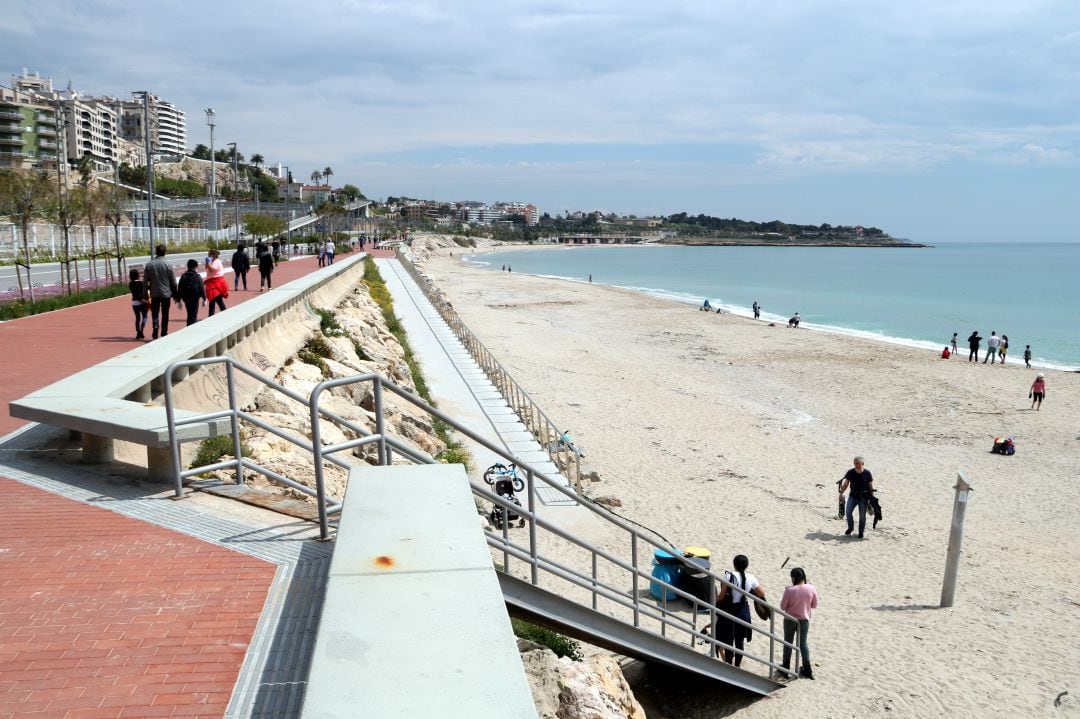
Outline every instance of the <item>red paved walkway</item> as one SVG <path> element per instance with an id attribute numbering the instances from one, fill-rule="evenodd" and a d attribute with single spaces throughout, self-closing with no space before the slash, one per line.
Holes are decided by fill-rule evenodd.
<path id="1" fill-rule="evenodd" d="M 0 476 L 0 504 L 4 519 L 0 524 L 0 719 L 83 719 L 141 717 L 222 717 L 227 706 L 242 662 L 276 569 L 273 564 L 108 511 L 69 500 Z"/>
<path id="2" fill-rule="evenodd" d="M 0 323 L 0 418 L 0 437 L 23 425 L 25 421 L 9 417 L 8 409 L 9 402 L 100 362 L 129 350 L 147 340 L 135 340 L 133 317 L 128 296 L 121 297 Z M 273 274 L 274 286 L 281 286 L 318 268 L 316 258 L 306 258 L 280 263 Z M 248 275 L 250 291 L 231 292 L 226 304 L 233 306 L 258 295 L 258 273 L 253 271 Z M 174 305 L 170 315 L 170 333 L 182 330 L 185 326 L 185 312 Z M 199 312 L 204 319 L 207 313 L 204 307 Z M 232 276 L 227 274 L 227 278 L 231 288 Z"/>
<path id="3" fill-rule="evenodd" d="M 0 476 L 0 719 L 60 719 L 180 716 L 222 717 L 276 568 L 272 564 L 116 513 L 76 502 Z M 135 346 L 129 299 L 117 298 L 0 324 L 0 436 L 24 424 L 8 416 L 8 402 Z M 278 287 L 318 268 L 315 258 L 280 263 L 273 276 Z M 257 296 L 257 273 L 252 292 L 234 292 L 227 302 L 231 306 Z M 173 309 L 170 332 L 183 331 L 184 314 Z"/>

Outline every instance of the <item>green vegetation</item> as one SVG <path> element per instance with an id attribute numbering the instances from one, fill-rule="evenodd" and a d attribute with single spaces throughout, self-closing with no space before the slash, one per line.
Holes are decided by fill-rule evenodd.
<path id="1" fill-rule="evenodd" d="M 216 463 L 223 457 L 232 457 L 234 452 L 233 438 L 231 434 L 208 438 L 201 442 L 197 451 L 189 466 L 194 467 L 201 467 Z M 245 444 L 246 437 L 241 432 L 241 456 L 249 456 L 251 449 Z"/>
<path id="2" fill-rule="evenodd" d="M 303 362 L 320 368 L 324 378 L 328 378 L 331 376 L 329 368 L 325 361 L 332 356 L 332 351 L 329 345 L 322 336 L 317 335 L 309 339 L 301 349 L 297 353 L 298 358 Z"/>
<path id="3" fill-rule="evenodd" d="M 320 317 L 320 329 L 323 335 L 329 337 L 335 337 L 346 336 L 346 332 L 337 321 L 335 313 L 331 310 L 312 307 L 312 311 Z"/>
<path id="4" fill-rule="evenodd" d="M 373 258 L 369 256 L 364 259 L 364 272 L 363 281 L 367 284 L 370 295 L 378 305 L 389 330 L 401 345 L 405 359 L 418 394 L 431 406 L 438 407 L 434 401 L 408 341 L 406 333 L 394 311 L 392 297 L 384 282 Z M 453 439 L 451 434 L 452 429 L 444 422 L 433 417 L 433 427 L 438 437 L 445 443 L 446 449 L 435 457 L 442 462 L 463 464 L 468 471 L 471 467 L 471 458 L 461 443 Z"/>
<path id="5" fill-rule="evenodd" d="M 567 657 L 577 662 L 584 658 L 578 642 L 555 632 L 515 618 L 510 618 L 515 636 L 537 643 L 550 649 L 559 657 Z"/>
<path id="6" fill-rule="evenodd" d="M 66 295 L 38 299 L 32 303 L 27 299 L 21 299 L 6 303 L 0 305 L 0 321 L 5 321 L 111 298 L 126 294 L 128 290 L 126 283 L 118 283 Z"/>
<path id="7" fill-rule="evenodd" d="M 286 222 L 284 218 L 263 214 L 248 213 L 244 215 L 244 226 L 247 233 L 253 236 L 257 239 L 280 234 L 286 230 Z"/>

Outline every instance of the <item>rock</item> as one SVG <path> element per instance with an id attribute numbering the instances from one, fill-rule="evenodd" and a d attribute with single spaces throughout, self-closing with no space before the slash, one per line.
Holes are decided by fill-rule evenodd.
<path id="1" fill-rule="evenodd" d="M 622 507 L 622 501 L 613 495 L 606 495 L 595 498 L 593 501 L 598 504 L 610 507 Z"/>
<path id="2" fill-rule="evenodd" d="M 540 719 L 647 719 L 644 710 L 636 699 L 616 660 L 609 655 L 599 654 L 578 663 L 565 657 L 560 659 L 548 648 L 535 648 L 535 643 L 519 640 L 519 647 L 526 647 L 520 657 Z"/>

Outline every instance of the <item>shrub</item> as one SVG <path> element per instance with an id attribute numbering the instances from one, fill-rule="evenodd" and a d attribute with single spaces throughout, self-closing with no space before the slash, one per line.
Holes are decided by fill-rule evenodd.
<path id="1" fill-rule="evenodd" d="M 312 307 L 312 309 L 320 318 L 320 329 L 323 335 L 329 337 L 345 336 L 345 331 L 337 321 L 335 313 L 331 310 L 329 310 Z"/>
<path id="2" fill-rule="evenodd" d="M 353 346 L 358 359 L 365 361 L 371 361 L 372 358 L 366 353 L 359 341 L 352 337 Z"/>
<path id="3" fill-rule="evenodd" d="M 192 467 L 202 467 L 218 462 L 221 458 L 227 456 L 232 457 L 234 453 L 233 438 L 232 434 L 212 437 L 202 441 L 190 465 Z M 250 454 L 250 449 L 245 442 L 246 437 L 241 433 L 241 456 L 246 456 Z"/>
<path id="4" fill-rule="evenodd" d="M 514 633 L 517 637 L 531 641 L 551 649 L 559 657 L 567 657 L 577 662 L 584 658 L 578 642 L 555 632 L 518 619 L 511 618 L 512 625 Z"/>
<path id="5" fill-rule="evenodd" d="M 298 351 L 297 356 L 302 362 L 318 367 L 321 371 L 324 378 L 329 378 L 331 374 L 325 359 L 332 356 L 332 351 L 329 345 L 322 336 L 314 336 L 306 342 L 304 346 Z"/>
<path id="6" fill-rule="evenodd" d="M 462 464 L 465 468 L 467 472 L 471 470 L 471 455 L 460 443 L 451 441 L 447 443 L 447 448 L 434 458 L 446 464 Z"/>
<path id="7" fill-rule="evenodd" d="M 456 244 L 462 247 L 476 247 L 476 240 L 469 238 L 464 238 L 454 237 L 453 239 Z"/>
<path id="8" fill-rule="evenodd" d="M 54 297 L 38 298 L 32 303 L 22 299 L 0 304 L 0 321 L 14 319 L 102 300 L 122 295 L 128 292 L 127 283 L 117 283 L 111 285 Z"/>

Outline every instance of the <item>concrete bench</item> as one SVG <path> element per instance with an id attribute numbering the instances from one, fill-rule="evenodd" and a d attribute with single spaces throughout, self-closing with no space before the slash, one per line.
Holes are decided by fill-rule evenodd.
<path id="1" fill-rule="evenodd" d="M 488 716 L 511 719 L 537 716 L 492 560 L 462 465 L 434 465 L 363 467 L 352 469 L 335 545 L 301 713 L 302 719 L 431 717 L 471 719 Z"/>
<path id="2" fill-rule="evenodd" d="M 83 460 L 92 463 L 113 461 L 115 440 L 146 446 L 149 479 L 156 481 L 173 480 L 165 408 L 151 402 L 154 396 L 164 391 L 164 370 L 175 361 L 224 355 L 236 345 L 331 282 L 362 267 L 363 255 L 359 254 L 341 260 L 223 312 L 86 369 L 10 403 L 9 410 L 12 417 L 43 423 L 81 433 Z M 231 420 L 223 419 L 178 427 L 180 441 L 193 441 L 231 433 Z M 179 382 L 187 376 L 186 369 L 177 370 L 174 381 Z M 202 413 L 177 410 L 177 419 Z"/>

